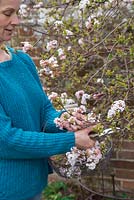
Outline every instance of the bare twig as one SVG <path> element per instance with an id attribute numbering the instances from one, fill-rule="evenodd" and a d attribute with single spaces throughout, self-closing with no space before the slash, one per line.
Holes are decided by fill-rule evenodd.
<path id="1" fill-rule="evenodd" d="M 113 34 L 114 31 L 115 33 L 115 29 L 116 30 L 122 25 L 126 23 L 127 22 L 122 21 L 124 22 L 122 22 L 119 24 L 109 33 L 101 40 L 103 41 L 101 41 L 95 45 L 91 48 L 89 49 L 88 54 L 90 52 L 104 42 L 109 36 Z"/>

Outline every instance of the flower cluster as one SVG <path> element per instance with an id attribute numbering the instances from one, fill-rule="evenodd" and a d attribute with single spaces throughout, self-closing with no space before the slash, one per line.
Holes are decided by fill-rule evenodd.
<path id="1" fill-rule="evenodd" d="M 110 151 L 111 146 L 110 135 L 114 133 L 116 129 L 116 131 L 120 130 L 120 127 L 114 127 L 114 129 L 113 130 L 109 123 L 109 127 L 105 127 L 104 125 L 98 127 L 100 130 L 96 133 L 97 137 L 95 137 L 96 142 L 94 147 L 86 150 L 81 150 L 75 147 L 72 148 L 70 152 L 68 152 L 64 155 L 60 161 L 60 165 L 58 166 L 59 170 L 59 173 L 63 176 L 70 178 L 76 176 L 74 177 L 79 177 L 83 175 L 84 171 L 91 171 L 95 169 L 99 164 L 101 160 L 105 159 L 106 154 Z M 50 95 L 49 96 L 52 102 L 57 98 L 62 100 L 60 102 L 62 103 L 67 112 L 65 112 L 64 117 L 64 119 L 58 118 L 57 117 L 54 121 L 59 128 L 63 130 L 65 121 L 75 126 L 76 125 L 77 115 L 79 113 L 83 114 L 85 118 L 82 119 L 85 120 L 85 127 L 95 122 L 100 123 L 101 113 L 97 114 L 96 115 L 92 109 L 88 114 L 87 111 L 86 105 L 87 105 L 86 99 L 91 99 L 89 98 L 94 97 L 94 94 L 90 95 L 86 93 L 82 90 L 75 92 L 76 101 L 73 99 L 68 98 L 67 94 L 63 92 L 59 98 L 58 93 L 54 93 Z M 125 109 L 125 102 L 122 100 L 117 100 L 112 104 L 108 111 L 107 118 L 108 120 L 110 116 L 112 118 L 114 117 L 116 112 L 120 113 L 124 111 Z M 51 160 L 56 161 L 57 157 L 55 157 Z M 104 137 L 102 140 L 100 138 Z"/>
<path id="2" fill-rule="evenodd" d="M 53 40 L 49 42 L 48 41 L 46 48 L 49 52 L 52 48 L 53 49 L 57 48 L 58 44 L 57 40 Z"/>
<path id="3" fill-rule="evenodd" d="M 40 77 L 44 75 L 48 75 L 52 77 L 54 76 L 53 70 L 59 67 L 58 61 L 56 57 L 54 56 L 52 56 L 48 59 L 44 60 L 40 60 L 40 66 L 42 67 L 38 72 Z"/>
<path id="4" fill-rule="evenodd" d="M 98 141 L 96 141 L 95 146 L 93 148 L 85 150 L 81 150 L 75 147 L 74 146 L 71 150 L 71 152 L 67 152 L 66 155 L 67 160 L 64 167 L 60 167 L 60 173 L 64 176 L 68 177 L 69 178 L 73 176 L 81 176 L 82 170 L 82 168 L 87 168 L 87 170 L 94 170 L 102 157 L 102 154 L 100 149 L 100 145 Z"/>
<path id="5" fill-rule="evenodd" d="M 20 8 L 20 12 L 21 16 L 22 16 L 31 22 L 32 22 L 36 21 L 38 24 L 43 25 L 46 21 L 51 23 L 55 21 L 55 19 L 52 15 L 50 16 L 47 14 L 52 10 L 48 8 L 45 8 L 45 3 L 41 1 L 37 2 L 31 6 L 26 5 L 25 0 L 23 0 Z M 87 7 L 92 5 L 93 4 L 97 2 L 94 0 L 92 2 L 88 0 L 80 0 L 77 7 L 77 3 L 76 5 L 77 13 L 75 17 L 78 18 L 78 13 L 80 13 L 80 11 L 85 11 Z M 132 8 L 132 6 L 133 0 L 123 0 L 119 3 L 123 6 L 123 5 L 127 7 L 130 11 Z M 112 0 L 108 0 L 110 1 L 104 1 L 104 3 L 103 3 L 106 8 L 110 6 L 111 3 L 115 4 L 116 1 Z M 63 22 L 59 20 L 57 20 L 56 26 L 59 25 L 63 25 Z M 66 3 L 71 3 L 71 0 L 66 0 Z M 101 16 L 103 12 L 100 8 L 99 14 L 101 14 Z M 91 18 L 96 17 L 97 17 L 96 15 Z M 36 14 L 34 15 L 36 16 L 30 14 Z M 34 16 L 34 18 L 32 17 Z M 91 13 L 90 14 L 91 16 Z"/>
<path id="6" fill-rule="evenodd" d="M 24 17 L 28 17 L 28 11 L 29 9 L 27 5 L 25 4 L 21 4 L 19 14 L 20 12 L 20 16 L 21 15 Z"/>
<path id="7" fill-rule="evenodd" d="M 123 112 L 125 108 L 125 102 L 122 100 L 117 100 L 119 101 L 114 101 L 114 102 L 108 112 L 108 116 L 106 117 L 111 118 L 117 114 L 115 113 Z"/>
<path id="8" fill-rule="evenodd" d="M 56 100 L 59 104 L 60 102 L 62 107 L 63 108 L 67 111 L 64 115 L 64 120 L 59 118 L 55 118 L 55 120 L 54 121 L 59 128 L 61 129 L 65 128 L 63 126 L 64 121 L 68 121 L 69 123 L 74 125 L 76 124 L 75 122 L 77 118 L 77 114 L 81 113 L 82 114 L 86 117 L 82 119 L 85 120 L 85 125 L 87 126 L 92 123 L 96 122 L 98 123 L 100 122 L 101 114 L 102 113 L 96 114 L 93 109 L 92 111 L 91 108 L 87 113 L 87 101 L 91 98 L 93 98 L 95 100 L 99 98 L 101 98 L 102 94 L 91 94 L 93 95 L 83 92 L 85 91 L 81 90 L 75 93 L 76 101 L 73 99 L 68 97 L 67 93 L 62 93 L 59 97 L 58 93 L 54 92 L 48 95 L 48 98 L 54 103 Z M 116 116 L 116 113 L 122 113 L 125 109 L 126 105 L 124 100 L 115 100 L 107 112 L 107 120 L 111 119 Z M 105 132 L 105 128 L 103 131 Z M 106 130 L 108 129 L 107 127 Z"/>

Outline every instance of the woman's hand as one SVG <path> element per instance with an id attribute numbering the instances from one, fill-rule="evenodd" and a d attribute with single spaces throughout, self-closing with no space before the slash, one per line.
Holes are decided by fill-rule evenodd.
<path id="1" fill-rule="evenodd" d="M 89 136 L 90 134 L 93 130 L 94 126 L 91 126 L 86 128 L 75 132 L 75 141 L 76 147 L 78 147 L 80 149 L 87 150 L 85 149 L 91 148 L 95 145 L 95 141 L 90 138 Z"/>

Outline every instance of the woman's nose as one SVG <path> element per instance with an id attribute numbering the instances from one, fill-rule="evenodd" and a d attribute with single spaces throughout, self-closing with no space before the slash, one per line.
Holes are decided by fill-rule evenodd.
<path id="1" fill-rule="evenodd" d="M 18 25 L 20 23 L 20 19 L 16 13 L 15 15 L 13 15 L 11 23 L 13 25 Z"/>

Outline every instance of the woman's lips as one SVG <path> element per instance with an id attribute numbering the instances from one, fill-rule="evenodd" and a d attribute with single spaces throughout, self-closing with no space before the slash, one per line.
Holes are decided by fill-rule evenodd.
<path id="1" fill-rule="evenodd" d="M 10 34 L 12 34 L 13 30 L 14 29 L 6 29 L 4 30 Z"/>

